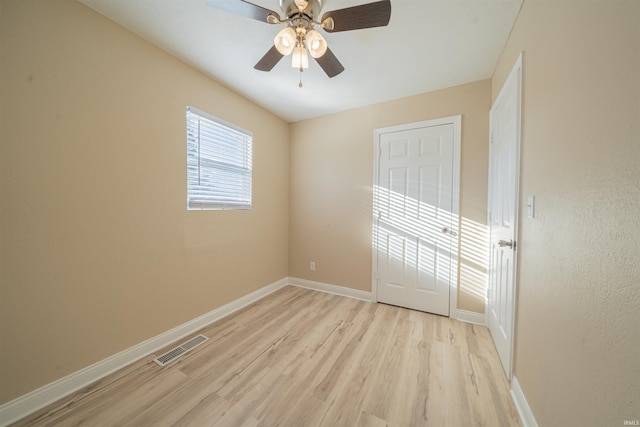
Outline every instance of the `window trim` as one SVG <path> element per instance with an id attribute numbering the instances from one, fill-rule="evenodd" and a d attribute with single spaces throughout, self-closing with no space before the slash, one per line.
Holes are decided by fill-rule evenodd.
<path id="1" fill-rule="evenodd" d="M 253 180 L 253 133 L 245 129 L 221 119 L 192 106 L 187 105 L 185 128 L 186 137 L 187 193 L 187 210 L 248 210 L 252 209 L 253 194 L 252 190 Z M 198 175 L 202 169 L 202 156 L 200 152 L 200 134 L 197 138 L 198 150 L 197 156 L 193 155 L 189 148 L 190 142 L 194 142 L 194 138 L 190 136 L 190 124 L 193 120 L 204 120 L 212 123 L 212 128 L 217 128 L 239 134 L 244 137 L 242 151 L 243 158 L 241 166 L 231 163 L 231 154 L 226 164 L 224 159 L 216 159 L 213 163 L 218 163 L 222 167 L 209 166 L 208 170 L 226 171 L 235 170 L 240 171 L 238 181 L 234 184 L 234 189 L 239 193 L 248 193 L 248 200 L 244 201 L 238 199 L 222 197 L 218 200 L 193 194 L 196 188 L 190 179 L 190 171 L 194 167 L 193 162 L 195 158 Z M 213 147 L 212 141 L 208 141 L 211 145 Z M 216 190 L 213 186 L 209 189 Z M 191 115 L 197 116 L 195 119 Z M 248 182 L 246 177 L 248 173 Z M 230 141 L 237 142 L 232 139 Z"/>

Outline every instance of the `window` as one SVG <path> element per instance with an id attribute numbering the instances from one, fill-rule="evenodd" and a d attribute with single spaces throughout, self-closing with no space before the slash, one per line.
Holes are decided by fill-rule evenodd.
<path id="1" fill-rule="evenodd" d="M 192 107 L 187 107 L 187 209 L 195 210 L 250 209 L 252 196 L 252 134 Z"/>

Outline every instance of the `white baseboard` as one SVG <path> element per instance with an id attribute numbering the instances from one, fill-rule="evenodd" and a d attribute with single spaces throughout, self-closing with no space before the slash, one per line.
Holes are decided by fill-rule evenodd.
<path id="1" fill-rule="evenodd" d="M 288 279 L 284 278 L 257 290 L 186 323 L 107 358 L 0 406 L 0 426 L 5 426 L 25 417 L 49 404 L 82 388 L 182 338 L 193 333 L 206 326 L 272 293 L 288 284 Z"/>
<path id="2" fill-rule="evenodd" d="M 291 285 L 337 295 L 347 297 L 363 300 L 369 302 L 373 302 L 374 301 L 372 292 L 364 291 L 330 284 L 292 277 L 288 277 L 288 283 Z M 455 313 L 455 319 L 470 323 L 486 326 L 485 319 L 485 314 L 458 309 Z"/>
<path id="3" fill-rule="evenodd" d="M 291 277 L 289 277 L 287 282 L 291 285 L 323 292 L 356 299 L 372 302 L 373 300 L 371 292 L 359 290 L 325 283 Z"/>
<path id="4" fill-rule="evenodd" d="M 511 382 L 511 394 L 515 405 L 519 414 L 524 427 L 539 427 L 523 393 L 515 376 L 513 376 Z"/>
<path id="5" fill-rule="evenodd" d="M 456 312 L 456 319 L 462 321 L 479 325 L 486 326 L 486 319 L 485 314 L 473 312 L 465 310 L 457 309 Z"/>

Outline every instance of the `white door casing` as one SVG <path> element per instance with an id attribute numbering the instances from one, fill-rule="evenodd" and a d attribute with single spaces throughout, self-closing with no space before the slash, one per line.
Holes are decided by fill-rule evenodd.
<path id="1" fill-rule="evenodd" d="M 378 301 L 447 316 L 455 312 L 457 286 L 459 210 L 460 115 L 446 118 L 375 130 L 373 249 L 373 298 Z"/>
<path id="2" fill-rule="evenodd" d="M 514 337 L 515 305 L 517 266 L 517 232 L 518 220 L 521 107 L 522 55 L 520 55 L 490 111 L 490 146 L 489 169 L 488 219 L 490 241 L 488 278 L 487 321 L 500 358 L 508 378 L 511 378 L 512 368 Z"/>

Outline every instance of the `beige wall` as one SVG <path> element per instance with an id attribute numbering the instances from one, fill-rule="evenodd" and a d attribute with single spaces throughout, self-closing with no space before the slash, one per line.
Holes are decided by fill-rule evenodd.
<path id="1" fill-rule="evenodd" d="M 372 231 L 373 129 L 462 114 L 461 200 L 462 231 L 461 238 L 461 280 L 458 298 L 458 308 L 478 312 L 484 312 L 483 255 L 473 249 L 475 242 L 484 239 L 486 224 L 488 134 L 491 86 L 489 80 L 483 81 L 295 123 L 291 125 L 291 172 L 289 274 L 294 277 L 367 291 L 371 291 L 372 263 L 371 235 Z M 309 271 L 310 260 L 316 261 L 317 271 Z"/>
<path id="2" fill-rule="evenodd" d="M 0 4 L 1 109 L 0 150 L 0 404 L 116 353 L 288 275 L 288 124 L 73 0 L 42 1 L 2 0 Z M 254 132 L 254 172 L 253 209 L 249 211 L 186 211 L 185 107 L 190 104 Z"/>
<path id="3" fill-rule="evenodd" d="M 536 219 L 520 218 L 520 261 L 516 332 L 515 375 L 540 426 L 616 426 L 640 416 L 640 1 L 538 1 L 526 0 L 493 78 L 494 99 L 518 55 L 523 50 L 523 124 L 521 170 L 521 213 L 526 211 L 526 196 L 536 195 Z"/>

